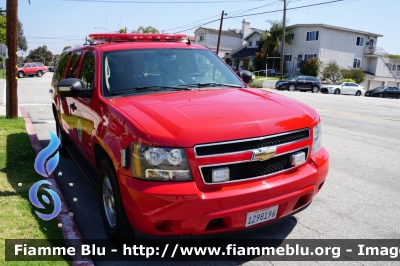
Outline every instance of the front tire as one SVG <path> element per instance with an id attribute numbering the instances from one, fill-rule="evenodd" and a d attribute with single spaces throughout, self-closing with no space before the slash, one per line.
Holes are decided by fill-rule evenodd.
<path id="1" fill-rule="evenodd" d="M 361 91 L 358 90 L 355 95 L 356 96 L 361 96 Z"/>
<path id="2" fill-rule="evenodd" d="M 383 93 L 379 93 L 378 97 L 381 98 L 383 98 L 384 94 L 383 96 Z"/>
<path id="3" fill-rule="evenodd" d="M 291 84 L 288 89 L 289 91 L 294 92 L 296 88 L 297 87 L 293 84 Z"/>
<path id="4" fill-rule="evenodd" d="M 56 120 L 56 127 L 57 135 L 60 141 L 59 150 L 60 154 L 65 157 L 68 157 L 69 155 L 68 151 L 67 151 L 66 147 L 68 144 L 67 136 L 66 135 L 63 131 L 57 118 Z"/>
<path id="5" fill-rule="evenodd" d="M 24 72 L 20 71 L 19 70 L 18 75 L 19 78 L 23 78 L 25 76 Z"/>
<path id="6" fill-rule="evenodd" d="M 104 227 L 107 234 L 110 239 L 115 241 L 133 239 L 135 238 L 134 230 L 132 229 L 126 215 L 123 205 L 116 175 L 111 163 L 107 159 L 103 159 L 100 163 L 98 169 L 98 176 L 99 180 L 98 191 L 98 195 L 101 213 Z"/>
<path id="7" fill-rule="evenodd" d="M 37 73 L 38 78 L 39 77 L 42 77 L 43 73 L 40 69 Z"/>
<path id="8" fill-rule="evenodd" d="M 335 95 L 339 95 L 340 93 L 340 89 L 335 89 L 334 93 Z"/>

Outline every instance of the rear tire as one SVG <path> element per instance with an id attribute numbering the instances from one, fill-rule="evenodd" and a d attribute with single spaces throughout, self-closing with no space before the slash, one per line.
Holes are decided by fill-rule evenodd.
<path id="1" fill-rule="evenodd" d="M 313 86 L 312 89 L 312 93 L 318 93 L 319 92 L 319 88 L 317 86 Z"/>
<path id="2" fill-rule="evenodd" d="M 111 163 L 106 159 L 102 159 L 99 165 L 98 170 L 99 185 L 98 186 L 98 195 L 103 224 L 106 232 L 109 238 L 114 241 L 134 239 L 135 237 L 134 231 L 131 226 L 127 218 L 123 205 L 116 175 Z"/>
<path id="3" fill-rule="evenodd" d="M 293 84 L 291 84 L 288 89 L 289 91 L 294 92 L 296 88 L 297 87 Z"/>

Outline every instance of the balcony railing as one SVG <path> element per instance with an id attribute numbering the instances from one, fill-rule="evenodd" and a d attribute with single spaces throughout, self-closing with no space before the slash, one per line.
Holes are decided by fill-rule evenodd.
<path id="1" fill-rule="evenodd" d="M 366 45 L 364 49 L 364 54 L 369 55 L 382 55 L 386 53 L 384 49 L 380 47 Z"/>

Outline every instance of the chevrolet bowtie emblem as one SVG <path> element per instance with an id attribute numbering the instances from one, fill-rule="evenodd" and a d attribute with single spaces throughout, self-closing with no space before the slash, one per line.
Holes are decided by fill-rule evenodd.
<path id="1" fill-rule="evenodd" d="M 257 149 L 259 150 L 254 150 L 251 159 L 253 161 L 260 161 L 267 160 L 276 155 L 276 146 L 271 146 L 273 147 L 268 147 Z"/>

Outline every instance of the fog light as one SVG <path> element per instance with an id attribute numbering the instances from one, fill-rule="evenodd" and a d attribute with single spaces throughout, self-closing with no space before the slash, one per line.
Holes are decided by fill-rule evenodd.
<path id="1" fill-rule="evenodd" d="M 155 227 L 159 227 L 157 228 L 163 227 L 166 223 L 166 221 L 164 220 L 160 220 L 155 222 Z"/>
<path id="2" fill-rule="evenodd" d="M 291 157 L 291 165 L 293 166 L 297 166 L 303 164 L 305 161 L 305 153 L 303 152 L 297 152 L 299 153 L 292 154 Z"/>

